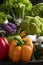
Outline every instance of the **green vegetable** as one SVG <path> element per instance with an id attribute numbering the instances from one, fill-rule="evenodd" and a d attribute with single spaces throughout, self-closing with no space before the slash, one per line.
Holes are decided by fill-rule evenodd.
<path id="1" fill-rule="evenodd" d="M 6 39 L 9 41 L 10 44 L 11 42 L 14 38 L 14 36 L 10 36 Z"/>
<path id="2" fill-rule="evenodd" d="M 16 44 L 21 45 L 22 43 L 22 45 L 26 42 L 23 42 L 22 38 L 18 35 L 14 35 L 16 36 L 10 36 L 7 38 L 10 44 L 11 42 L 11 41 L 15 39 L 16 40 L 18 40 L 18 43 Z"/>
<path id="3" fill-rule="evenodd" d="M 4 23 L 7 18 L 6 14 L 4 12 L 0 12 L 0 25 Z"/>
<path id="4" fill-rule="evenodd" d="M 21 24 L 21 29 L 25 31 L 27 27 L 28 25 L 29 27 L 29 22 L 31 18 L 32 18 L 34 17 L 26 16 L 25 17 Z"/>
<path id="5" fill-rule="evenodd" d="M 43 60 L 43 44 L 41 43 L 35 43 L 34 46 L 35 47 L 34 50 L 34 57 L 38 60 Z"/>
<path id="6" fill-rule="evenodd" d="M 15 34 L 14 39 L 18 41 L 17 45 L 23 45 L 24 45 L 25 41 L 24 43 L 22 39 L 19 35 L 16 35 Z M 20 43 L 21 43 L 22 44 L 20 44 Z"/>
<path id="7" fill-rule="evenodd" d="M 43 17 L 43 3 L 39 3 L 35 5 L 34 5 L 32 9 L 32 13 L 31 11 L 32 16 L 38 16 Z"/>
<path id="8" fill-rule="evenodd" d="M 7 34 L 6 33 L 4 30 L 0 30 L 0 36 L 3 37 Z"/>
<path id="9" fill-rule="evenodd" d="M 10 14 L 13 18 L 14 19 L 20 17 L 18 18 L 23 18 L 26 13 L 32 9 L 32 3 L 28 0 L 4 0 L 3 6 L 2 4 L 0 7 L 0 11 L 4 11 L 6 14 Z"/>
<path id="10" fill-rule="evenodd" d="M 12 21 L 12 16 L 8 15 L 7 14 L 7 19 L 10 21 Z"/>
<path id="11" fill-rule="evenodd" d="M 0 12 L 0 25 L 2 25 L 5 21 L 6 23 L 6 19 L 7 21 L 12 19 L 13 18 L 9 15 L 7 15 L 3 12 Z"/>
<path id="12" fill-rule="evenodd" d="M 8 14 L 12 15 L 13 10 L 12 9 L 12 5 L 9 3 L 4 4 L 3 2 L 3 5 L 0 6 L 0 11 L 4 12 L 5 14 L 10 15 Z"/>
<path id="13" fill-rule="evenodd" d="M 32 3 L 28 0 L 5 0 L 4 3 L 8 3 L 8 2 L 12 4 L 16 4 L 21 3 L 25 5 L 25 9 L 27 10 L 31 10 L 32 6 Z"/>
<path id="14" fill-rule="evenodd" d="M 41 34 L 39 35 L 43 36 L 43 18 L 41 18 L 38 16 L 37 18 L 41 21 L 41 25 L 40 26 L 41 30 Z"/>
<path id="15" fill-rule="evenodd" d="M 27 15 L 27 19 L 26 17 L 22 23 L 21 22 L 21 27 L 22 31 L 26 31 L 26 34 L 31 34 L 34 35 L 32 34 L 40 35 L 43 30 L 43 19 L 38 16 L 34 17 L 28 17 Z"/>

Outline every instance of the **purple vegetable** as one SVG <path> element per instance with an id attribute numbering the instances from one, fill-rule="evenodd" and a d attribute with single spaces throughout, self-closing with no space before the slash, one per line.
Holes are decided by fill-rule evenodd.
<path id="1" fill-rule="evenodd" d="M 0 29 L 1 31 L 1 27 L 0 25 Z"/>
<path id="2" fill-rule="evenodd" d="M 17 29 L 17 26 L 16 25 L 12 23 L 8 23 L 8 25 L 12 27 L 12 29 Z"/>
<path id="3" fill-rule="evenodd" d="M 4 24 L 2 25 L 2 29 L 6 31 L 8 35 L 9 34 L 12 35 L 10 34 L 15 34 L 17 30 L 17 28 L 15 24 L 9 23 L 8 24 Z"/>

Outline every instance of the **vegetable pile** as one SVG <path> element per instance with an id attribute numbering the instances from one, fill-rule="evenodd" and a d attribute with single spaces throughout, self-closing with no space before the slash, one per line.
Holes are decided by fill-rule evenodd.
<path id="1" fill-rule="evenodd" d="M 14 62 L 18 62 L 25 61 L 25 62 L 35 60 L 41 60 L 39 59 L 43 60 L 43 3 L 39 3 L 33 6 L 31 2 L 29 1 L 31 0 L 4 0 L 3 4 L 1 5 L 0 6 L 0 61 L 2 61 L 3 59 L 3 61 L 7 59 L 8 56 L 8 60 L 10 60 Z"/>

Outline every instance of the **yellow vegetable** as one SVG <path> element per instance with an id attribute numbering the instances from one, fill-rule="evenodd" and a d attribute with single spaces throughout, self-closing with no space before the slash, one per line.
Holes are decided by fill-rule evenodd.
<path id="1" fill-rule="evenodd" d="M 20 34 L 20 35 L 22 38 L 26 36 L 26 32 L 24 31 L 23 30 Z"/>

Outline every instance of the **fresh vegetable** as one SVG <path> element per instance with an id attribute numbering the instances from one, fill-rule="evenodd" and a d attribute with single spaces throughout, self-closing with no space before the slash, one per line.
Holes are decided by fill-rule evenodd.
<path id="1" fill-rule="evenodd" d="M 15 34 L 17 30 L 17 26 L 16 25 L 12 23 L 9 23 L 5 24 L 5 22 L 2 26 L 2 29 L 6 31 L 6 33 L 10 35 Z"/>
<path id="2" fill-rule="evenodd" d="M 1 29 L 1 24 L 0 26 L 0 31 Z"/>
<path id="3" fill-rule="evenodd" d="M 0 6 L 0 61 L 8 58 L 5 57 L 9 56 L 9 59 L 15 62 L 18 61 L 30 61 L 31 59 L 32 58 L 36 57 L 35 58 L 36 60 L 40 60 L 41 59 L 42 61 L 43 57 L 43 3 L 39 3 L 35 5 L 32 6 L 32 2 L 31 4 L 30 0 L 4 0 L 3 4 L 1 5 Z M 34 47 L 33 45 L 34 42 Z M 9 46 L 10 43 L 10 48 Z M 35 59 L 32 59 L 33 60 Z"/>
<path id="4" fill-rule="evenodd" d="M 43 60 L 43 36 L 39 36 L 41 37 L 38 37 L 36 43 L 34 43 L 34 56 L 36 59 L 37 60 Z"/>
<path id="5" fill-rule="evenodd" d="M 18 18 L 23 18 L 25 14 L 26 16 L 27 12 L 31 10 L 32 8 L 32 3 L 28 0 L 5 0 L 3 4 L 3 5 L 0 6 L 0 11 L 2 11 L 6 13 L 6 14 L 10 14 L 12 17 L 13 15 L 13 19 Z"/>
<path id="6" fill-rule="evenodd" d="M 7 18 L 6 14 L 4 12 L 0 12 L 0 25 L 4 23 Z"/>
<path id="7" fill-rule="evenodd" d="M 15 35 L 14 38 L 14 39 L 19 41 L 20 42 L 16 44 L 18 45 L 24 45 L 24 43 L 22 39 L 19 35 Z"/>
<path id="8" fill-rule="evenodd" d="M 26 10 L 31 10 L 32 6 L 32 3 L 28 0 L 21 0 L 23 1 L 19 0 L 5 0 L 4 3 L 6 3 L 10 2 L 12 5 L 12 3 L 15 4 L 21 3 L 25 5 Z"/>
<path id="9" fill-rule="evenodd" d="M 34 16 L 38 16 L 43 17 L 43 3 L 39 3 L 33 6 L 31 15 Z"/>
<path id="10" fill-rule="evenodd" d="M 36 42 L 37 40 L 37 36 L 35 35 L 27 35 L 26 37 L 31 39 L 33 41 L 31 42 Z"/>
<path id="11" fill-rule="evenodd" d="M 10 45 L 9 50 L 9 54 L 8 55 L 11 61 L 12 60 L 13 62 L 22 61 L 30 61 L 32 55 L 33 49 L 33 45 L 32 41 L 28 38 L 24 37 L 26 38 L 21 39 L 21 37 L 17 35 L 18 36 L 15 36 Z"/>
<path id="12" fill-rule="evenodd" d="M 9 45 L 9 44 L 6 38 L 0 38 L 0 61 L 6 59 L 8 55 Z"/>
<path id="13" fill-rule="evenodd" d="M 4 30 L 0 30 L 0 37 L 5 37 L 6 33 Z"/>
<path id="14" fill-rule="evenodd" d="M 21 37 L 25 37 L 26 35 L 25 31 L 22 31 L 20 34 Z"/>
<path id="15" fill-rule="evenodd" d="M 34 45 L 34 56 L 36 60 L 43 60 L 43 43 L 41 42 L 36 42 Z"/>
<path id="16" fill-rule="evenodd" d="M 23 20 L 23 22 L 21 24 L 21 28 L 24 32 L 25 31 L 29 23 L 29 19 L 25 19 L 27 20 Z"/>
<path id="17" fill-rule="evenodd" d="M 8 36 L 7 39 L 9 43 L 10 44 L 13 39 L 14 41 L 14 36 Z"/>
<path id="18" fill-rule="evenodd" d="M 18 18 L 16 19 L 15 17 L 14 21 L 15 19 L 15 24 L 19 27 L 23 19 L 22 18 Z"/>
<path id="19" fill-rule="evenodd" d="M 13 18 L 9 15 L 6 15 L 4 12 L 0 12 L 0 26 L 5 23 L 8 23 L 8 19 L 9 20 Z"/>
<path id="20" fill-rule="evenodd" d="M 37 42 L 42 43 L 43 41 L 43 36 L 39 36 L 37 39 Z"/>
<path id="21" fill-rule="evenodd" d="M 10 36 L 7 38 L 10 44 L 12 40 L 16 39 L 20 40 L 21 44 L 25 44 L 24 43 L 19 35 L 15 35 L 17 36 Z"/>
<path id="22" fill-rule="evenodd" d="M 25 19 L 24 20 L 21 24 L 21 30 L 26 32 L 26 34 L 33 35 L 35 34 L 39 36 L 43 31 L 43 18 L 41 18 L 38 16 L 29 18 L 28 17 Z"/>

